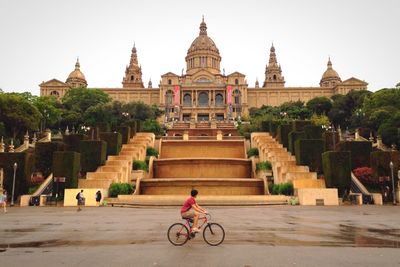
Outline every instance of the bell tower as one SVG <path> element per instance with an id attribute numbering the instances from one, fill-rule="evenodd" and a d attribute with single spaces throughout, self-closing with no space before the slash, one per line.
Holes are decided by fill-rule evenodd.
<path id="1" fill-rule="evenodd" d="M 284 87 L 285 81 L 283 75 L 282 77 L 282 72 L 280 64 L 277 63 L 277 59 L 274 45 L 272 44 L 270 51 L 269 63 L 266 67 L 265 76 L 265 80 L 263 86 L 264 87 Z"/>
<path id="2" fill-rule="evenodd" d="M 129 66 L 126 67 L 125 73 L 125 77 L 124 77 L 122 82 L 123 86 L 123 88 L 133 88 L 131 89 L 140 88 L 144 88 L 144 86 L 142 80 L 142 72 L 141 67 L 138 63 L 137 50 L 134 43 L 133 49 L 132 47 L 132 52 Z"/>

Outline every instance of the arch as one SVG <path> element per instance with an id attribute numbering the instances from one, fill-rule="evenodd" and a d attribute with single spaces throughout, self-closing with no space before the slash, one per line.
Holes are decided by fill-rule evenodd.
<path id="1" fill-rule="evenodd" d="M 207 92 L 200 92 L 198 98 L 198 105 L 202 107 L 208 106 L 209 104 L 209 96 Z"/>
<path id="2" fill-rule="evenodd" d="M 239 80 L 237 79 L 235 79 L 235 85 L 238 85 L 239 84 Z"/>
<path id="3" fill-rule="evenodd" d="M 170 79 L 168 79 L 168 85 L 171 85 L 172 84 L 172 80 Z"/>
<path id="4" fill-rule="evenodd" d="M 50 96 L 55 96 L 57 99 L 60 95 L 61 94 L 57 91 L 54 90 L 50 92 Z"/>
<path id="5" fill-rule="evenodd" d="M 222 94 L 221 93 L 217 93 L 215 96 L 215 105 L 218 106 L 222 106 L 224 103 L 224 99 Z"/>
<path id="6" fill-rule="evenodd" d="M 190 93 L 185 93 L 183 97 L 183 106 L 188 107 L 192 106 L 192 97 Z"/>
<path id="7" fill-rule="evenodd" d="M 277 80 L 277 77 L 274 73 L 273 78 L 274 81 Z"/>
<path id="8" fill-rule="evenodd" d="M 134 79 L 134 75 L 131 75 L 130 78 L 131 81 L 135 80 Z"/>

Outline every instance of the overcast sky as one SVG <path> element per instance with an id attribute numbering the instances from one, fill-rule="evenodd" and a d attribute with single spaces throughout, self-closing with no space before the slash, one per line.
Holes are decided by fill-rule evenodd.
<path id="1" fill-rule="evenodd" d="M 262 85 L 270 46 L 273 41 L 286 81 L 286 86 L 318 86 L 330 55 L 335 70 L 343 80 L 353 77 L 369 82 L 369 90 L 374 91 L 384 87 L 393 87 L 400 79 L 400 0 L 394 0 L 281 0 L 269 1 L 255 0 L 237 1 L 233 0 L 221 1 L 214 0 L 186 1 L 147 0 L 143 1 L 125 0 L 0 0 L 0 87 L 5 91 L 28 91 L 39 95 L 39 83 L 55 78 L 64 82 L 73 68 L 78 56 L 89 87 L 121 87 L 125 68 L 129 62 L 132 45 L 136 42 L 145 85 L 152 79 L 153 87 L 157 87 L 161 75 L 170 71 L 179 74 L 185 66 L 185 57 L 190 44 L 198 35 L 201 18 L 204 13 L 209 36 L 214 40 L 222 56 L 221 69 L 225 68 L 227 74 L 238 71 L 246 75 L 249 87 L 253 87 L 257 77 Z"/>

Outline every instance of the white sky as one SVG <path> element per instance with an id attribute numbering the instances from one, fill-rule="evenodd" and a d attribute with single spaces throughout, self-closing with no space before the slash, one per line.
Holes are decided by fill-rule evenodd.
<path id="1" fill-rule="evenodd" d="M 151 76 L 154 88 L 158 86 L 160 75 L 170 71 L 179 74 L 185 66 L 185 56 L 192 41 L 198 36 L 201 17 L 204 13 L 209 36 L 214 40 L 222 55 L 221 70 L 225 68 L 227 74 L 238 71 L 246 75 L 249 87 L 253 87 L 257 76 L 262 85 L 270 46 L 274 42 L 278 60 L 281 65 L 287 86 L 318 86 L 330 55 L 335 69 L 344 80 L 353 76 L 369 83 L 369 90 L 374 91 L 384 87 L 393 87 L 400 79 L 400 0 L 283 0 L 267 1 L 257 0 L 235 1 L 204 0 L 200 1 L 156 0 L 139 1 L 129 0 L 0 0 L 0 88 L 6 91 L 28 91 L 39 95 L 39 83 L 55 78 L 64 81 L 74 68 L 76 57 L 80 58 L 81 68 L 87 79 L 89 87 L 120 87 L 125 68 L 129 62 L 132 45 L 136 42 L 145 85 Z"/>

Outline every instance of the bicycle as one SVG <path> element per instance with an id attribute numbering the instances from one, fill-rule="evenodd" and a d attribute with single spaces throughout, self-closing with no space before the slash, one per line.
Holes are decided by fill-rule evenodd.
<path id="1" fill-rule="evenodd" d="M 210 223 L 211 218 L 211 214 L 205 214 L 205 217 L 199 217 L 198 221 L 203 220 L 202 224 L 197 228 L 201 229 L 205 225 L 206 225 L 203 230 L 203 238 L 206 243 L 212 246 L 218 246 L 223 242 L 225 237 L 225 233 L 224 229 L 220 224 L 216 223 Z M 192 239 L 196 236 L 196 232 L 192 232 L 191 225 L 194 221 L 191 219 L 185 219 L 185 224 L 181 223 L 175 223 L 170 226 L 167 232 L 168 239 L 173 245 L 177 246 L 181 246 L 185 244 L 188 240 Z"/>

